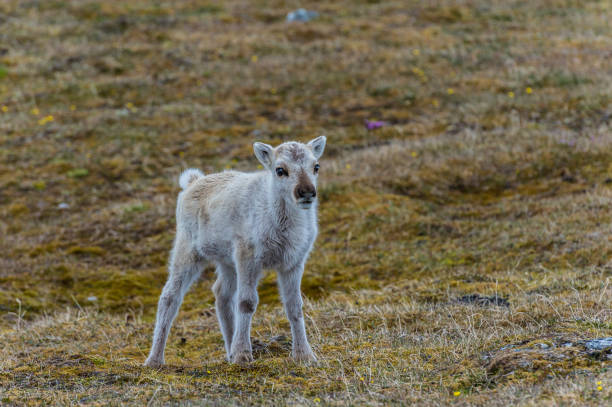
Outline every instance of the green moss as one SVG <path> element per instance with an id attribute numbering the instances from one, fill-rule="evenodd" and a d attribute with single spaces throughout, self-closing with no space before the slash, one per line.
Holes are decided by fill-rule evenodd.
<path id="1" fill-rule="evenodd" d="M 139 212 L 143 212 L 149 209 L 149 208 L 146 204 L 142 203 L 134 203 L 136 204 L 129 205 L 124 208 L 124 212 L 129 213 Z"/>
<path id="2" fill-rule="evenodd" d="M 37 257 L 46 254 L 53 253 L 61 247 L 61 243 L 57 241 L 52 241 L 52 242 L 38 246 L 29 251 L 29 253 L 28 253 L 30 257 Z"/>
<path id="3" fill-rule="evenodd" d="M 448 6 L 446 7 L 428 7 L 422 11 L 421 16 L 424 20 L 439 23 L 454 23 L 472 20 L 472 13 L 469 8 L 457 6 Z"/>
<path id="4" fill-rule="evenodd" d="M 67 172 L 67 175 L 72 178 L 80 178 L 89 175 L 89 170 L 84 168 L 76 168 L 78 169 L 71 170 Z"/>
<path id="5" fill-rule="evenodd" d="M 41 180 L 42 181 L 37 181 L 32 184 L 33 187 L 37 190 L 44 190 L 46 187 L 46 182 Z"/>

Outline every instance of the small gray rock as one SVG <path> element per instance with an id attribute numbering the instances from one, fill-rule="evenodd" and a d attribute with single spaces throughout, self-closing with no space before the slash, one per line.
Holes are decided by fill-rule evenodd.
<path id="1" fill-rule="evenodd" d="M 609 337 L 605 338 L 601 338 L 588 341 L 585 342 L 585 347 L 586 345 L 587 349 L 594 350 L 602 350 L 607 348 L 612 347 L 612 337 Z"/>
<path id="2" fill-rule="evenodd" d="M 295 22 L 297 21 L 302 22 L 306 22 L 316 18 L 319 16 L 319 13 L 315 11 L 309 10 L 303 9 L 305 8 L 301 8 L 287 14 L 287 22 Z"/>

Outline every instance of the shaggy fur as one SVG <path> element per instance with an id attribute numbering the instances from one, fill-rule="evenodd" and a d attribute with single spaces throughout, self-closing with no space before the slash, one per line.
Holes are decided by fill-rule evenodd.
<path id="1" fill-rule="evenodd" d="M 303 318 L 300 285 L 305 263 L 317 235 L 316 165 L 324 150 L 326 139 L 322 135 L 306 144 L 287 142 L 275 148 L 263 143 L 254 143 L 255 155 L 264 167 L 264 171 L 254 173 L 226 172 L 206 176 L 197 169 L 188 169 L 181 175 L 179 183 L 183 191 L 179 193 L 176 213 L 177 231 L 174 246 L 170 256 L 169 277 L 160 297 L 151 351 L 145 363 L 148 367 L 164 364 L 164 349 L 171 325 L 190 286 L 198 278 L 207 261 L 216 263 L 217 279 L 213 287 L 216 300 L 216 312 L 224 339 L 228 360 L 243 365 L 253 361 L 250 336 L 251 319 L 258 303 L 257 285 L 264 268 L 273 268 L 277 270 L 279 289 L 292 330 L 292 357 L 301 361 L 317 361 L 307 339 Z"/>

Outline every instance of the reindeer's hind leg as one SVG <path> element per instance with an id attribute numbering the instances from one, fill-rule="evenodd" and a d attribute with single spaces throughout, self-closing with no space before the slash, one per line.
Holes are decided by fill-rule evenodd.
<path id="1" fill-rule="evenodd" d="M 166 342 L 172 323 L 178 312 L 184 296 L 193 282 L 199 277 L 204 265 L 204 259 L 194 250 L 190 240 L 184 234 L 178 233 L 171 256 L 169 271 L 169 276 L 159 299 L 156 323 L 151 350 L 145 364 L 146 366 L 155 367 L 160 366 L 164 364 L 164 353 Z"/>
<path id="2" fill-rule="evenodd" d="M 236 276 L 236 271 L 234 267 L 229 265 L 217 264 L 217 279 L 213 287 L 213 291 L 215 295 L 216 299 L 215 303 L 217 316 L 223 336 L 228 360 L 230 357 L 231 346 L 234 333 L 235 317 L 235 300 L 237 291 Z"/>
<path id="3" fill-rule="evenodd" d="M 235 306 L 235 316 L 236 320 L 234 333 L 231 345 L 230 358 L 230 362 L 242 365 L 246 365 L 253 361 L 250 334 L 252 316 L 256 309 L 258 304 L 257 284 L 261 274 L 261 265 L 257 263 L 254 254 L 254 245 L 240 240 L 237 244 L 234 255 L 237 275 L 237 303 Z"/>

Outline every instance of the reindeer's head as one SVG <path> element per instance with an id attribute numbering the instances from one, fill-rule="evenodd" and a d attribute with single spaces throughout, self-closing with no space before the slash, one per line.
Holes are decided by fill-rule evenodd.
<path id="1" fill-rule="evenodd" d="M 256 142 L 253 146 L 255 154 L 266 170 L 272 173 L 274 189 L 276 193 L 303 209 L 309 209 L 313 204 L 316 198 L 316 184 L 319 167 L 318 160 L 322 155 L 325 147 L 326 137 L 321 136 L 305 144 L 294 142 L 284 143 L 275 148 L 263 143 Z"/>

